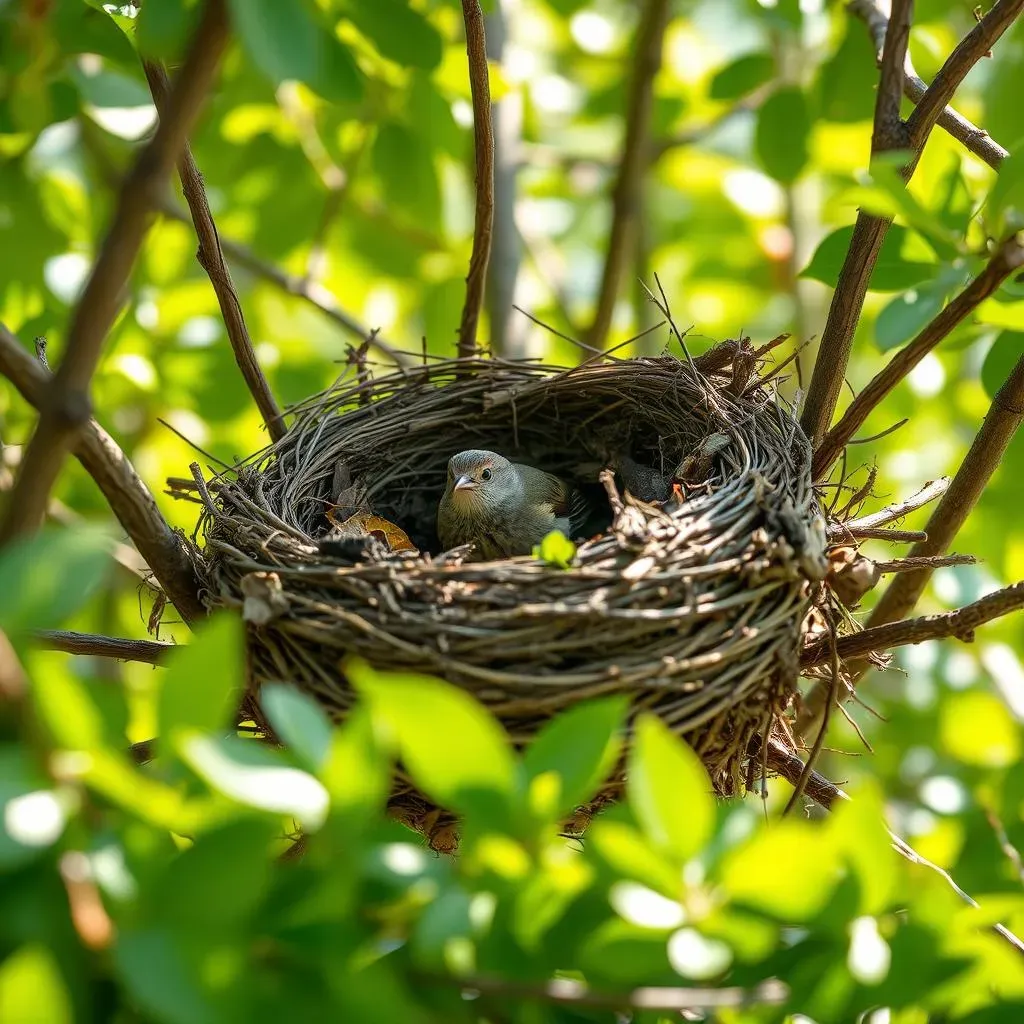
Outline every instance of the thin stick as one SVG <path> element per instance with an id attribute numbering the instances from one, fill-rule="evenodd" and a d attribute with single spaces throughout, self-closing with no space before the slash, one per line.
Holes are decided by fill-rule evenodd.
<path id="1" fill-rule="evenodd" d="M 939 498 L 946 492 L 950 484 L 950 477 L 941 477 L 935 480 L 927 482 L 921 489 L 902 501 L 892 503 L 873 513 L 844 523 L 829 524 L 829 537 L 850 533 L 856 536 L 859 531 L 872 530 L 901 519 L 910 513 Z"/>
<path id="2" fill-rule="evenodd" d="M 286 428 L 281 412 L 257 360 L 239 300 L 226 264 L 215 222 L 210 210 L 202 178 L 187 140 L 178 161 L 178 171 L 186 201 L 190 209 L 198 241 L 197 260 L 208 275 L 217 299 L 236 362 L 272 439 L 277 442 L 285 435 Z M 166 71 L 161 64 L 145 60 L 144 69 L 158 111 L 162 118 L 167 113 L 170 94 L 170 84 Z"/>
<path id="3" fill-rule="evenodd" d="M 484 18 L 479 0 L 462 0 L 473 108 L 476 181 L 476 199 L 474 232 L 465 299 L 459 331 L 458 357 L 469 358 L 477 353 L 477 328 L 484 297 L 493 230 L 494 206 L 494 148 Z"/>
<path id="4" fill-rule="evenodd" d="M 937 121 L 938 126 L 962 143 L 968 150 L 997 170 L 1009 153 L 985 132 L 948 106 L 940 111 Z M 847 10 L 865 22 L 880 58 L 889 19 L 873 0 L 849 0 Z M 908 53 L 904 65 L 904 95 L 913 103 L 918 104 L 927 91 L 927 84 L 917 75 Z"/>
<path id="5" fill-rule="evenodd" d="M 633 237 L 642 176 L 648 165 L 648 143 L 653 105 L 653 83 L 661 64 L 664 37 L 669 17 L 669 0 L 646 0 L 637 30 L 634 46 L 635 58 L 631 76 L 625 121 L 625 135 L 622 145 L 622 156 L 612 194 L 612 213 L 611 228 L 605 250 L 605 262 L 593 322 L 587 334 L 587 342 L 597 350 L 605 347 L 627 260 L 634 250 Z"/>
<path id="6" fill-rule="evenodd" d="M 156 579 L 185 622 L 190 625 L 205 617 L 206 611 L 199 598 L 200 584 L 193 559 L 194 554 L 183 537 L 171 528 L 161 514 L 151 493 L 119 446 L 94 419 L 89 419 L 74 444 L 73 452 L 100 489 L 114 514 L 152 571 Z M 0 373 L 11 380 L 26 401 L 38 409 L 50 380 L 46 371 L 0 323 Z"/>
<path id="7" fill-rule="evenodd" d="M 115 216 L 81 297 L 73 311 L 64 357 L 43 399 L 39 425 L 30 441 L 0 529 L 0 545 L 37 529 L 45 513 L 47 501 L 66 454 L 90 418 L 89 384 L 101 354 L 103 342 L 121 306 L 122 294 L 146 231 L 154 200 L 164 186 L 201 105 L 215 77 L 228 37 L 228 22 L 223 0 L 207 0 L 198 28 L 160 123 L 151 141 L 142 149 L 119 195 Z"/>
<path id="8" fill-rule="evenodd" d="M 917 644 L 927 640 L 954 637 L 964 642 L 972 642 L 974 630 L 979 626 L 1024 607 L 1024 580 L 992 593 L 955 611 L 919 617 L 867 627 L 863 630 L 839 638 L 836 645 L 840 657 L 847 660 L 905 645 Z M 828 656 L 828 643 L 823 638 L 804 648 L 801 657 L 801 666 L 805 668 L 821 664 Z"/>
<path id="9" fill-rule="evenodd" d="M 898 351 L 885 366 L 854 399 L 841 418 L 824 437 L 815 453 L 812 465 L 812 477 L 817 480 L 823 477 L 842 449 L 867 420 L 871 413 L 944 338 L 985 300 L 991 296 L 1014 271 L 1024 265 L 1024 245 L 1016 234 L 1002 243 L 981 272 L 905 346 Z"/>
<path id="10" fill-rule="evenodd" d="M 526 317 L 537 325 L 543 328 L 553 335 L 574 345 L 591 354 L 598 355 L 603 354 L 603 350 L 597 349 L 566 334 L 545 323 L 529 312 L 517 305 L 513 303 L 512 308 Z"/>
<path id="11" fill-rule="evenodd" d="M 848 528 L 843 524 L 833 524 L 837 529 L 829 528 L 828 535 L 829 539 L 841 538 L 858 539 L 874 539 L 897 543 L 911 543 L 927 540 L 927 532 L 919 531 L 879 528 Z"/>
<path id="12" fill-rule="evenodd" d="M 145 640 L 119 638 L 69 631 L 53 631 L 45 630 L 34 633 L 36 645 L 45 649 L 59 651 L 74 655 L 90 656 L 157 665 L 165 660 L 168 652 L 174 649 L 176 645 Z"/>
<path id="13" fill-rule="evenodd" d="M 819 345 L 818 353 L 801 418 L 801 426 L 816 447 L 830 423 L 845 377 L 855 330 L 861 314 L 869 282 L 891 219 L 859 211 L 848 251 L 841 269 Z M 909 137 L 900 116 L 900 104 L 903 88 L 903 70 L 909 39 L 913 0 L 893 0 L 891 17 L 887 25 L 874 115 L 871 155 L 909 148 Z"/>
<path id="14" fill-rule="evenodd" d="M 945 556 L 933 556 L 909 557 L 884 561 L 875 561 L 875 567 L 882 574 L 911 571 L 922 568 L 928 568 L 932 569 L 977 563 L 976 556 L 964 554 L 954 554 Z"/>
<path id="15" fill-rule="evenodd" d="M 899 430 L 909 422 L 909 417 L 905 417 L 876 434 L 860 438 L 853 438 L 848 441 L 846 445 L 857 445 L 875 442 Z"/>
<path id="16" fill-rule="evenodd" d="M 927 540 L 917 543 L 908 554 L 912 557 L 940 556 L 947 551 L 998 467 L 1012 438 L 1024 420 L 1024 357 L 1022 357 L 993 399 L 989 412 L 960 467 L 926 526 Z M 868 626 L 875 626 L 901 619 L 914 608 L 930 578 L 932 569 L 926 568 L 913 572 L 903 573 L 888 587 L 869 617 Z"/>

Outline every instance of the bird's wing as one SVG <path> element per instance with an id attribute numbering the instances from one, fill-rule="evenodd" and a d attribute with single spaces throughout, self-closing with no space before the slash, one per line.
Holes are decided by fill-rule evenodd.
<path id="1" fill-rule="evenodd" d="M 570 535 L 575 535 L 580 529 L 590 512 L 590 507 L 585 497 L 580 491 L 553 475 L 530 466 L 518 465 L 516 467 L 525 483 L 528 499 L 551 513 L 558 519 L 568 521 Z"/>

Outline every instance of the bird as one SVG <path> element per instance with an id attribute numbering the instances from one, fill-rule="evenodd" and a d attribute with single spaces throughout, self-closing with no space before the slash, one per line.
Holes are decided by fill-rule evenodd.
<path id="1" fill-rule="evenodd" d="M 513 463 L 498 453 L 485 450 L 466 450 L 453 455 L 448 462 L 447 485 L 438 507 L 437 526 L 438 537 L 445 550 L 473 542 L 479 556 L 491 560 L 529 554 L 550 532 L 558 530 L 573 540 L 586 515 L 586 503 L 577 490 L 556 476 L 531 466 Z"/>

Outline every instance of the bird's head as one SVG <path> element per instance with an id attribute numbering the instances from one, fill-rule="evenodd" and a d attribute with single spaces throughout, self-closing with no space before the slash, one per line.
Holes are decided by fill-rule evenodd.
<path id="1" fill-rule="evenodd" d="M 468 508 L 492 505 L 513 494 L 516 489 L 516 472 L 512 464 L 504 457 L 494 452 L 483 450 L 466 450 L 451 457 L 448 466 L 447 489 L 455 502 Z"/>

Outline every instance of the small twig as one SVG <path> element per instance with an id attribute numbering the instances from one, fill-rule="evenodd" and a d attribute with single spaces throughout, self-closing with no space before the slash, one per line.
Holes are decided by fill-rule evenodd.
<path id="1" fill-rule="evenodd" d="M 416 978 L 423 984 L 454 986 L 486 996 L 498 996 L 505 1000 L 520 999 L 581 1008 L 628 1011 L 644 1010 L 665 1011 L 758 1005 L 776 1005 L 785 1001 L 788 996 L 788 987 L 780 981 L 771 979 L 749 989 L 737 987 L 718 988 L 670 987 L 651 987 L 637 988 L 622 994 L 597 991 L 580 982 L 565 978 L 555 978 L 541 984 L 488 976 L 470 975 L 462 977 L 419 973 Z"/>
<path id="2" fill-rule="evenodd" d="M 603 355 L 603 350 L 597 349 L 566 334 L 545 323 L 535 316 L 519 306 L 513 303 L 512 308 L 526 317 L 534 323 L 546 330 L 553 335 L 566 341 L 593 355 Z"/>
<path id="3" fill-rule="evenodd" d="M 845 660 L 860 658 L 877 651 L 885 651 L 895 647 L 920 643 L 927 640 L 954 637 L 964 642 L 973 642 L 973 632 L 977 627 L 1024 607 L 1024 580 L 994 592 L 970 604 L 953 611 L 867 627 L 859 632 L 840 637 L 836 644 L 839 656 Z M 801 666 L 805 668 L 823 663 L 829 655 L 829 644 L 822 638 L 805 647 L 801 655 Z"/>
<path id="4" fill-rule="evenodd" d="M 112 511 L 152 571 L 156 579 L 185 622 L 191 624 L 205 617 L 206 611 L 198 596 L 200 587 L 192 553 L 183 537 L 169 526 L 161 514 L 151 493 L 119 446 L 93 419 L 89 419 L 74 445 L 73 452 L 104 495 Z M 0 323 L 0 373 L 11 380 L 25 400 L 38 409 L 50 380 L 45 370 Z"/>
<path id="5" fill-rule="evenodd" d="M 203 503 L 207 510 L 212 514 L 216 514 L 216 507 L 213 502 L 200 466 L 198 462 L 192 462 L 189 467 Z"/>
<path id="6" fill-rule="evenodd" d="M 45 649 L 59 651 L 74 655 L 90 656 L 157 665 L 162 663 L 168 653 L 177 645 L 145 640 L 119 638 L 69 631 L 54 631 L 44 630 L 34 633 L 36 645 Z"/>
<path id="7" fill-rule="evenodd" d="M 142 149 L 121 191 L 114 218 L 82 294 L 72 314 L 64 356 L 42 400 L 40 420 L 27 449 L 0 530 L 0 545 L 36 529 L 44 517 L 48 498 L 66 455 L 90 419 L 89 387 L 105 339 L 121 305 L 122 294 L 147 229 L 154 200 L 163 187 L 214 78 L 228 40 L 228 20 L 223 0 L 208 0 L 163 117 L 151 141 Z"/>
<path id="8" fill-rule="evenodd" d="M 48 360 L 47 351 L 47 338 L 40 336 L 34 339 L 34 347 L 36 357 L 40 363 L 47 371 L 51 370 Z"/>
<path id="9" fill-rule="evenodd" d="M 635 58 L 630 81 L 625 118 L 625 133 L 617 176 L 613 187 L 611 228 L 605 248 L 605 261 L 593 321 L 587 335 L 587 342 L 597 350 L 605 347 L 627 260 L 634 249 L 632 241 L 642 176 L 648 165 L 648 143 L 653 105 L 653 83 L 661 64 L 664 37 L 669 15 L 669 0 L 645 0 L 634 43 Z"/>
<path id="10" fill-rule="evenodd" d="M 1024 265 L 1024 245 L 1015 234 L 1003 242 L 981 272 L 905 346 L 898 351 L 885 366 L 854 399 L 841 418 L 824 437 L 815 453 L 812 465 L 812 477 L 817 480 L 824 475 L 840 452 L 879 404 L 945 337 L 986 299 L 990 297 L 1014 271 Z"/>
<path id="11" fill-rule="evenodd" d="M 848 515 L 856 505 L 859 509 L 862 504 L 872 493 L 877 478 L 878 470 L 877 464 L 872 464 L 863 483 L 856 489 L 847 502 L 837 513 L 837 517 L 841 520 Z"/>
<path id="12" fill-rule="evenodd" d="M 1024 861 L 1019 850 L 1011 841 L 1002 822 L 993 807 L 987 805 L 983 805 L 986 817 L 994 833 L 1002 851 L 1012 866 L 1019 880 L 1024 884 Z"/>
<path id="13" fill-rule="evenodd" d="M 477 352 L 477 328 L 484 297 L 493 230 L 494 206 L 494 148 L 484 18 L 479 0 L 462 0 L 473 110 L 476 195 L 474 232 L 465 299 L 459 330 L 458 355 L 463 358 L 473 357 Z"/>
<path id="14" fill-rule="evenodd" d="M 217 298 L 227 333 L 237 364 L 272 439 L 280 440 L 286 432 L 283 416 L 257 360 L 239 300 L 226 264 L 215 222 L 210 210 L 202 178 L 187 140 L 178 159 L 178 171 L 184 196 L 190 209 L 198 241 L 197 261 L 207 274 Z M 170 83 L 166 72 L 161 64 L 145 60 L 144 69 L 154 101 L 161 118 L 167 114 L 170 97 Z"/>
<path id="15" fill-rule="evenodd" d="M 939 114 L 937 124 L 970 151 L 996 170 L 1009 153 L 986 133 L 947 105 Z M 847 10 L 865 22 L 877 52 L 881 54 L 888 21 L 887 17 L 873 0 L 852 0 L 847 5 Z M 908 54 L 904 64 L 904 95 L 913 103 L 919 103 L 927 90 L 927 85 L 917 74 Z"/>
<path id="16" fill-rule="evenodd" d="M 906 417 L 877 433 L 866 437 L 858 438 L 854 438 L 847 441 L 847 445 L 857 445 L 869 443 L 879 440 L 895 432 L 900 429 L 909 422 L 909 417 Z"/>
<path id="17" fill-rule="evenodd" d="M 927 533 L 923 531 L 917 531 L 897 529 L 857 527 L 850 528 L 843 524 L 833 524 L 829 527 L 828 534 L 829 539 L 843 538 L 856 539 L 874 539 L 896 543 L 908 543 L 919 542 L 927 540 Z"/>
<path id="18" fill-rule="evenodd" d="M 875 561 L 875 566 L 878 571 L 883 574 L 911 571 L 922 568 L 933 569 L 960 565 L 977 564 L 976 556 L 963 554 L 954 554 L 945 556 L 933 556 L 909 557 L 884 561 Z"/>
<path id="19" fill-rule="evenodd" d="M 927 540 L 918 543 L 909 553 L 911 557 L 936 556 L 946 552 L 977 502 L 1002 459 L 1011 440 L 1024 419 L 1024 357 L 1022 357 L 994 398 L 988 413 L 968 452 L 939 504 L 935 509 L 926 526 Z M 868 620 L 869 627 L 902 619 L 914 608 L 931 575 L 930 568 L 899 575 L 883 594 Z"/>
<path id="20" fill-rule="evenodd" d="M 829 525 L 828 534 L 830 538 L 844 535 L 863 536 L 864 530 L 874 530 L 887 524 L 902 519 L 907 515 L 942 496 L 950 486 L 950 477 L 941 477 L 935 480 L 927 482 L 919 491 L 902 501 L 892 503 L 873 513 L 844 523 L 833 523 Z M 885 536 L 890 536 L 890 531 L 882 531 Z"/>

